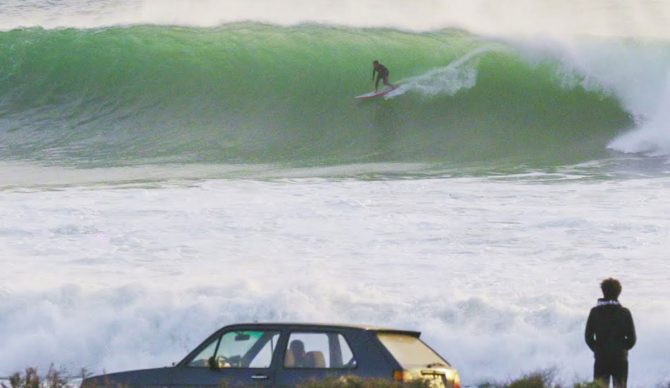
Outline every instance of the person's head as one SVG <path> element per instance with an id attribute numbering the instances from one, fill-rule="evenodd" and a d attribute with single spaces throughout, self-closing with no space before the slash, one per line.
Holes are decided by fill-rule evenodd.
<path id="1" fill-rule="evenodd" d="M 298 359 L 299 359 L 305 355 L 305 350 L 304 343 L 300 340 L 292 340 L 289 347 L 293 353 L 297 360 Z"/>
<path id="2" fill-rule="evenodd" d="M 617 300 L 621 292 L 622 288 L 621 284 L 617 279 L 611 278 L 607 278 L 601 282 L 601 289 L 603 293 L 604 299 L 609 300 Z"/>
<path id="3" fill-rule="evenodd" d="M 378 60 L 374 60 L 373 63 L 374 67 L 375 66 L 379 64 L 379 61 Z"/>

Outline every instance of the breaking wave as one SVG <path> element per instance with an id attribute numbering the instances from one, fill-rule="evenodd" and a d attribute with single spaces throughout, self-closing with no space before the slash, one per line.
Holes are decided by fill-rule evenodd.
<path id="1" fill-rule="evenodd" d="M 252 23 L 239 23 L 207 28 L 164 26 L 109 27 L 94 29 L 17 29 L 0 33 L 0 159 L 7 161 L 32 161 L 77 166 L 118 166 L 151 163 L 264 163 L 315 166 L 381 162 L 476 163 L 491 165 L 506 162 L 545 165 L 578 163 L 606 156 L 609 150 L 667 155 L 670 149 L 667 121 L 663 119 L 669 89 L 666 70 L 670 60 L 670 49 L 666 43 L 594 38 L 570 44 L 547 40 L 493 40 L 458 30 L 423 32 L 310 25 L 285 27 Z M 359 103 L 351 97 L 371 89 L 371 59 L 379 59 L 391 69 L 391 81 L 402 84 L 388 99 Z"/>

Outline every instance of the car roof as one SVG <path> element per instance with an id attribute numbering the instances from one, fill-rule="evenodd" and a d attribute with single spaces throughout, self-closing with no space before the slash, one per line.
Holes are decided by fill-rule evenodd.
<path id="1" fill-rule="evenodd" d="M 265 326 L 270 327 L 295 328 L 314 329 L 324 329 L 331 328 L 344 329 L 390 333 L 403 334 L 413 336 L 418 338 L 422 334 L 418 331 L 401 329 L 362 324 L 325 323 L 297 322 L 249 322 L 247 323 L 237 323 L 226 326 L 223 328 L 246 327 L 261 327 Z"/>

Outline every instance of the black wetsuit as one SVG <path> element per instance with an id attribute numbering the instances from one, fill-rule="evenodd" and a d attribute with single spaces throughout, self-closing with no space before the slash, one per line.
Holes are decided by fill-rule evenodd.
<path id="1" fill-rule="evenodd" d="M 377 64 L 373 70 L 373 74 L 376 71 L 378 75 L 378 77 L 388 77 L 389 73 L 389 70 L 385 66 L 381 64 Z"/>
<path id="2" fill-rule="evenodd" d="M 627 355 L 629 350 L 635 345 L 636 337 L 632 315 L 628 309 L 620 305 L 618 301 L 612 300 L 599 299 L 597 306 L 591 309 L 587 322 L 585 332 L 585 339 L 588 346 L 594 353 L 595 360 L 594 367 L 594 379 L 608 386 L 611 376 L 615 388 L 625 388 L 627 383 L 628 369 Z"/>
<path id="3" fill-rule="evenodd" d="M 373 79 L 374 77 L 375 72 L 377 73 L 377 77 L 375 83 L 375 88 L 377 91 L 378 85 L 380 80 L 383 80 L 384 85 L 390 85 L 388 81 L 389 75 L 390 74 L 389 70 L 385 66 L 380 63 L 377 64 L 373 66 Z"/>

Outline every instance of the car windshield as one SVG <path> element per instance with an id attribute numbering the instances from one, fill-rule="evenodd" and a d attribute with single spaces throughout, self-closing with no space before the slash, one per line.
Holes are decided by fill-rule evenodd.
<path id="1" fill-rule="evenodd" d="M 226 332 L 220 337 L 214 339 L 199 353 L 187 364 L 191 367 L 210 367 L 213 365 L 218 368 L 269 368 L 279 335 L 279 332 L 247 330 Z"/>
<path id="2" fill-rule="evenodd" d="M 417 367 L 425 367 L 437 365 L 448 365 L 446 361 L 443 359 L 418 338 L 411 335 L 396 333 L 378 333 L 377 336 L 381 342 L 388 350 L 403 368 L 411 369 Z"/>

